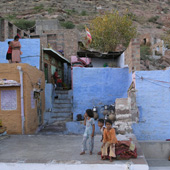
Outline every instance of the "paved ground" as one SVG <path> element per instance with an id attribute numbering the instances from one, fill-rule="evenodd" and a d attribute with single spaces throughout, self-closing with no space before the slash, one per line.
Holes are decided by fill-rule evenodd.
<path id="1" fill-rule="evenodd" d="M 169 169 L 170 170 L 170 161 L 166 160 L 161 160 L 163 159 L 157 160 L 152 159 L 154 160 L 149 159 L 151 160 L 147 160 L 149 166 L 152 167 L 168 167 Z"/>
<path id="2" fill-rule="evenodd" d="M 3 166 L 3 170 L 9 169 L 7 165 L 12 166 L 8 163 L 14 163 L 17 170 L 25 170 L 23 166 L 25 166 L 26 170 L 36 166 L 38 170 L 40 166 L 45 166 L 44 169 L 48 170 L 52 170 L 53 163 L 59 165 L 64 164 L 69 165 L 83 165 L 81 164 L 91 165 L 95 164 L 96 166 L 100 164 L 101 165 L 110 165 L 121 166 L 117 169 L 120 169 L 124 167 L 124 165 L 128 166 L 129 165 L 147 165 L 146 161 L 141 150 L 139 145 L 136 140 L 134 136 L 118 136 L 118 140 L 125 140 L 132 137 L 137 146 L 138 152 L 138 159 L 122 160 L 115 160 L 112 164 L 108 161 L 102 161 L 96 153 L 100 150 L 101 142 L 100 143 L 101 136 L 99 135 L 95 136 L 95 143 L 94 152 L 92 156 L 87 152 L 85 155 L 81 156 L 78 154 L 81 152 L 81 148 L 82 136 L 80 135 L 22 135 L 14 135 L 10 136 L 0 136 L 0 170 Z M 163 159 L 151 159 L 147 160 L 150 170 L 170 170 L 170 161 Z M 30 168 L 27 167 L 30 166 Z M 56 169 L 56 167 L 53 168 Z M 63 167 L 60 168 L 63 169 Z M 17 167 L 16 165 L 17 162 Z"/>
<path id="3" fill-rule="evenodd" d="M 149 170 L 170 170 L 170 161 L 163 159 L 157 160 L 159 159 L 155 160 L 157 159 L 150 159 L 148 160 L 147 161 L 149 166 Z"/>
<path id="4" fill-rule="evenodd" d="M 27 135 L 29 136 L 23 135 L 15 135 L 2 140 L 0 140 L 0 162 L 4 162 L 13 163 L 17 162 L 34 163 L 51 163 L 49 162 L 57 163 L 61 163 L 84 164 L 110 164 L 110 162 L 108 161 L 102 161 L 97 153 L 100 149 L 101 143 L 100 141 L 101 137 L 99 135 L 95 137 L 95 142 L 94 153 L 93 155 L 89 155 L 88 151 L 85 155 L 79 155 L 80 151 L 81 153 L 81 148 L 82 136 L 70 135 Z M 142 152 L 141 154 L 138 150 L 139 158 L 137 159 L 133 159 L 125 161 L 118 160 L 113 162 L 113 164 L 144 164 L 146 163 L 142 156 Z"/>
<path id="5" fill-rule="evenodd" d="M 170 170 L 170 168 L 168 167 L 149 167 L 149 170 Z"/>

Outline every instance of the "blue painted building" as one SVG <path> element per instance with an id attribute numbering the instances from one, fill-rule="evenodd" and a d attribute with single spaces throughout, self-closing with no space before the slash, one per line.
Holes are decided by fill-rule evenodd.
<path id="1" fill-rule="evenodd" d="M 154 71 L 136 71 L 136 76 L 135 74 L 136 80 L 137 100 L 137 104 L 139 108 L 140 115 L 139 119 L 139 123 L 133 125 L 133 130 L 138 140 L 163 140 L 170 139 L 170 74 L 170 70 L 159 70 Z"/>
<path id="2" fill-rule="evenodd" d="M 40 39 L 21 39 L 19 40 L 21 44 L 21 50 L 23 53 L 21 56 L 21 63 L 26 63 L 32 65 L 32 66 L 36 66 L 37 69 L 40 69 Z M 7 40 L 4 42 L 0 42 L 0 63 L 8 63 L 8 60 L 6 60 L 6 55 L 8 48 L 8 41 L 13 41 L 11 40 Z"/>
<path id="3" fill-rule="evenodd" d="M 84 115 L 86 109 L 91 108 L 93 108 L 93 106 L 97 106 L 99 115 L 100 118 L 104 117 L 103 116 L 101 112 L 101 106 L 105 105 L 109 105 L 114 103 L 116 98 L 126 98 L 128 89 L 132 81 L 132 76 L 129 72 L 129 68 L 84 68 L 74 67 L 73 70 L 73 111 L 74 115 L 73 116 L 73 120 L 76 120 L 78 114 L 80 114 Z"/>

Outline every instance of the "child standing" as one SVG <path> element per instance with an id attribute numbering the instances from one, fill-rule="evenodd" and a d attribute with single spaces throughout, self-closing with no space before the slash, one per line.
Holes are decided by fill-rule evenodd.
<path id="1" fill-rule="evenodd" d="M 108 120 L 106 120 L 106 129 L 104 130 L 103 137 L 103 143 L 101 151 L 102 151 L 102 158 L 104 161 L 107 157 L 108 155 L 111 162 L 112 161 L 114 160 L 112 159 L 116 157 L 115 152 L 115 144 L 118 142 L 115 134 L 115 129 L 112 128 L 112 121 Z M 108 149 L 110 149 L 109 153 L 108 154 Z"/>
<path id="2" fill-rule="evenodd" d="M 86 149 L 87 151 L 86 143 L 89 138 L 89 147 L 90 155 L 92 155 L 94 143 L 94 138 L 95 126 L 95 122 L 93 116 L 93 111 L 91 109 L 87 109 L 85 114 L 84 117 L 84 125 L 86 126 L 85 131 L 83 136 L 83 140 L 82 144 L 83 144 L 82 148 L 82 152 L 79 154 L 81 155 L 85 154 Z"/>
<path id="3" fill-rule="evenodd" d="M 7 59 L 10 64 L 12 61 L 12 50 L 11 41 L 8 41 L 8 50 L 6 56 L 6 61 Z"/>
<path id="4" fill-rule="evenodd" d="M 102 141 L 103 143 L 103 133 L 105 128 L 104 124 L 104 120 L 103 119 L 99 119 L 98 121 L 98 125 L 100 129 L 100 131 L 102 135 L 101 143 Z M 101 155 L 101 150 L 99 153 L 98 151 L 98 155 Z"/>
<path id="5" fill-rule="evenodd" d="M 61 88 L 62 86 L 62 80 L 59 74 L 58 76 L 57 83 L 57 87 Z"/>

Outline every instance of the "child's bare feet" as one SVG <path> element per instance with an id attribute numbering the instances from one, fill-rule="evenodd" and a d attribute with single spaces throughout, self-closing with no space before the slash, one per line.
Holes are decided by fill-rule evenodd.
<path id="1" fill-rule="evenodd" d="M 90 151 L 90 155 L 92 155 L 92 151 Z"/>
<path id="2" fill-rule="evenodd" d="M 113 160 L 111 156 L 110 158 L 110 162 L 113 162 Z"/>
<path id="3" fill-rule="evenodd" d="M 104 156 L 103 155 L 102 160 L 106 160 L 106 156 Z"/>
<path id="4" fill-rule="evenodd" d="M 101 155 L 101 151 L 96 154 Z"/>
<path id="5" fill-rule="evenodd" d="M 85 153 L 85 151 L 84 151 L 80 153 L 80 155 L 84 155 Z"/>

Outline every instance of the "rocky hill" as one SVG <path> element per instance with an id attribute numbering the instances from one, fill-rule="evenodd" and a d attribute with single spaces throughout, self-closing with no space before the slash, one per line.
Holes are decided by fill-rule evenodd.
<path id="1" fill-rule="evenodd" d="M 107 10 L 117 9 L 121 13 L 128 9 L 130 15 L 132 15 L 134 22 L 137 25 L 139 34 L 146 33 L 151 33 L 155 35 L 159 36 L 166 30 L 170 28 L 170 0 L 21 0 L 0 0 L 0 16 L 4 17 L 12 22 L 15 22 L 19 20 L 24 19 L 33 21 L 41 19 L 58 19 L 61 21 L 66 22 L 70 21 L 74 27 L 75 25 L 79 30 L 83 29 L 85 23 L 86 24 L 99 13 L 102 13 Z"/>
<path id="2" fill-rule="evenodd" d="M 139 36 L 147 33 L 152 34 L 152 37 L 161 37 L 166 30 L 170 30 L 170 0 L 0 0 L 0 16 L 5 18 L 15 24 L 22 29 L 27 29 L 35 25 L 35 20 L 50 19 L 58 19 L 62 27 L 71 29 L 76 27 L 80 32 L 84 29 L 84 25 L 88 25 L 89 21 L 97 15 L 106 11 L 112 11 L 113 9 L 118 10 L 121 14 L 128 10 L 129 15 L 133 17 L 134 24 L 136 24 Z M 143 60 L 141 56 L 141 70 L 148 70 L 163 69 L 170 66 L 169 52 L 167 55 L 160 57 L 160 59 L 151 59 L 147 57 Z"/>

